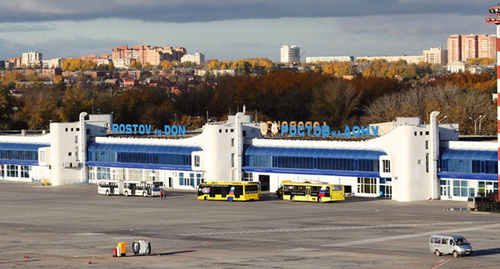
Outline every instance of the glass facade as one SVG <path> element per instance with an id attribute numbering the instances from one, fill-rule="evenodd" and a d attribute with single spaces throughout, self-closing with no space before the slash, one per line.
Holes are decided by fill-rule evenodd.
<path id="1" fill-rule="evenodd" d="M 251 146 L 246 149 L 244 162 L 244 166 L 249 167 L 272 168 L 299 169 L 317 170 L 346 171 L 379 172 L 379 157 L 386 154 L 385 152 L 373 150 L 355 150 L 300 148 L 283 148 L 263 147 Z"/>
<path id="2" fill-rule="evenodd" d="M 141 164 L 162 165 L 191 166 L 191 153 L 194 151 L 199 151 L 202 149 L 198 147 L 176 146 L 142 145 L 124 144 L 114 144 L 94 143 L 90 145 L 88 152 L 88 162 L 113 163 L 128 163 Z"/>
<path id="3" fill-rule="evenodd" d="M 8 163 L 5 161 L 15 162 L 19 164 L 29 162 L 34 164 L 38 164 L 38 149 L 41 147 L 49 147 L 49 144 L 30 144 L 8 143 L 0 143 L 0 163 Z"/>
<path id="4" fill-rule="evenodd" d="M 496 151 L 461 150 L 445 149 L 441 156 L 441 172 L 444 173 L 483 174 L 491 174 L 498 175 L 498 152 Z"/>

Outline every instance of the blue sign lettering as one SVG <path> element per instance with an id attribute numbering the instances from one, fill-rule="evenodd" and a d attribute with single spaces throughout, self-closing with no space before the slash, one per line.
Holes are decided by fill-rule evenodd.
<path id="1" fill-rule="evenodd" d="M 164 133 L 162 133 L 162 130 L 156 130 L 152 131 L 152 125 L 140 124 L 112 124 L 112 134 L 131 134 L 152 135 L 150 134 L 159 135 L 163 134 L 168 135 L 179 135 L 186 136 L 186 126 L 178 126 L 174 125 L 172 126 L 164 125 Z"/>

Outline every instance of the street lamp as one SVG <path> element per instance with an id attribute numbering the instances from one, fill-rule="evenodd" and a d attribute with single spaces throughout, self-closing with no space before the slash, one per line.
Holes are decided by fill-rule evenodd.
<path id="1" fill-rule="evenodd" d="M 482 119 L 483 121 L 486 117 L 486 115 L 481 115 L 481 119 L 479 121 L 479 133 L 481 133 L 481 125 Z"/>
<path id="2" fill-rule="evenodd" d="M 439 120 L 438 119 L 438 124 L 442 121 L 447 118 L 447 115 L 444 116 L 444 117 Z"/>
<path id="3" fill-rule="evenodd" d="M 476 127 L 477 125 L 477 121 L 483 118 L 483 115 L 481 115 L 475 120 L 471 117 L 469 117 L 469 119 L 474 121 L 474 135 L 478 134 L 477 133 L 477 129 Z"/>
<path id="4" fill-rule="evenodd" d="M 14 107 L 12 108 L 15 114 L 15 123 L 17 120 L 17 115 L 18 107 Z"/>

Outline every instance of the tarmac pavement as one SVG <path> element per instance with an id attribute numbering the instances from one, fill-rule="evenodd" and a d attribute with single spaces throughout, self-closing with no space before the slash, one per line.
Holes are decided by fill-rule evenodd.
<path id="1" fill-rule="evenodd" d="M 167 190 L 167 199 L 97 195 L 97 185 L 80 185 L 56 187 L 27 183 L 0 182 L 0 268 L 236 268 L 474 268 L 500 268 L 500 214 L 475 213 L 467 211 L 465 202 L 449 201 L 426 201 L 403 203 L 385 199 L 348 198 L 344 201 L 325 204 L 285 201 L 274 198 L 271 193 L 264 193 L 261 201 L 248 202 L 199 201 L 194 191 Z M 429 235 L 434 233 L 461 234 L 471 242 L 474 252 L 471 257 L 435 256 L 428 248 Z M 132 242 L 142 239 L 151 242 L 152 256 L 134 256 L 131 248 Z M 126 257 L 113 257 L 113 248 L 120 242 L 127 242 Z"/>

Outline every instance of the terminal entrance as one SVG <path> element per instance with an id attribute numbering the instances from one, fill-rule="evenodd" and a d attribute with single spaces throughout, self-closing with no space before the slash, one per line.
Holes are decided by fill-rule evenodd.
<path id="1" fill-rule="evenodd" d="M 261 185 L 261 191 L 270 191 L 270 176 L 268 175 L 259 175 L 259 181 Z"/>
<path id="2" fill-rule="evenodd" d="M 446 200 L 450 199 L 451 198 L 450 191 L 450 181 L 448 180 L 441 180 L 440 183 L 440 193 L 441 199 Z"/>

